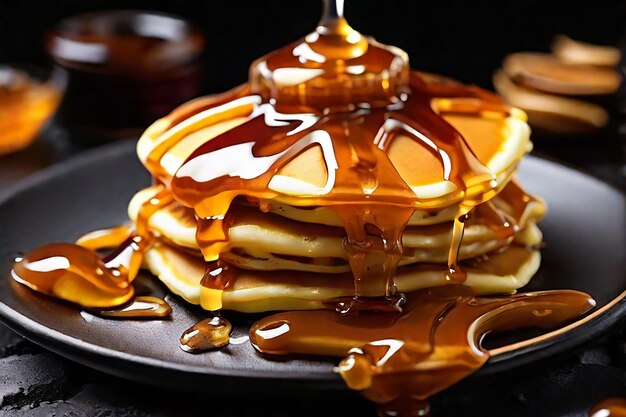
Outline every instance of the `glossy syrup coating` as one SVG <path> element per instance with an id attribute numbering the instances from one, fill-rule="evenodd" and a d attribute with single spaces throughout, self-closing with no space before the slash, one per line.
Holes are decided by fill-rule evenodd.
<path id="1" fill-rule="evenodd" d="M 402 297 L 395 292 L 394 276 L 403 251 L 401 236 L 415 209 L 439 208 L 458 203 L 459 209 L 453 231 L 449 259 L 449 281 L 461 283 L 465 276 L 457 264 L 457 253 L 463 234 L 465 216 L 477 205 L 496 195 L 510 178 L 497 179 L 478 159 L 458 131 L 445 121 L 440 113 L 451 113 L 504 119 L 512 113 L 498 98 L 480 89 L 438 80 L 409 71 L 408 60 L 404 52 L 367 39 L 352 29 L 341 15 L 327 12 L 316 31 L 301 40 L 257 60 L 251 67 L 249 85 L 209 101 L 192 103 L 187 109 L 164 119 L 169 124 L 146 159 L 147 168 L 162 180 L 169 183 L 176 199 L 184 205 L 194 208 L 198 216 L 197 240 L 207 261 L 216 261 L 228 241 L 229 210 L 234 199 L 241 195 L 257 202 L 261 208 L 277 199 L 295 206 L 324 206 L 333 209 L 342 221 L 347 234 L 344 245 L 354 277 L 355 301 L 337 307 L 342 311 L 375 306 L 397 310 Z M 424 184 L 404 178 L 389 156 L 389 149 L 400 134 L 428 149 L 439 164 L 440 179 L 450 191 L 441 196 L 420 196 L 415 188 Z M 281 192 L 273 185 L 279 172 L 312 147 L 320 148 L 327 177 L 323 185 L 298 193 Z M 241 117 L 241 122 L 200 145 L 171 178 L 163 168 L 162 157 L 189 135 L 220 122 Z M 482 146 L 482 153 L 495 153 L 503 137 L 490 137 Z M 202 304 L 208 311 L 222 308 L 217 297 Z"/>
<path id="2" fill-rule="evenodd" d="M 154 237 L 148 228 L 148 220 L 156 210 L 172 201 L 172 194 L 162 191 L 142 206 L 134 229 L 111 254 L 101 258 L 94 250 L 110 246 L 122 240 L 124 227 L 94 233 L 81 240 L 83 244 L 55 243 L 42 246 L 16 260 L 12 273 L 14 279 L 38 292 L 74 303 L 89 309 L 97 309 L 104 315 L 120 317 L 163 317 L 171 314 L 171 310 L 164 301 L 151 300 L 151 307 L 133 301 L 134 291 L 132 284 L 142 266 L 143 256 L 153 242 Z M 111 309 L 131 302 L 129 306 L 114 310 Z"/>
<path id="3" fill-rule="evenodd" d="M 141 140 L 150 142 L 150 151 L 138 150 L 144 164 L 161 187 L 159 193 L 143 205 L 130 237 L 111 255 L 102 259 L 84 247 L 64 244 L 48 245 L 27 255 L 14 266 L 14 279 L 40 292 L 93 308 L 119 307 L 133 299 L 132 283 L 145 253 L 156 240 L 148 222 L 150 216 L 173 200 L 194 210 L 197 217 L 196 240 L 207 263 L 200 296 L 201 307 L 212 311 L 222 309 L 222 295 L 239 271 L 219 256 L 229 242 L 228 232 L 237 197 L 267 212 L 275 202 L 298 207 L 324 207 L 335 211 L 347 234 L 343 242 L 354 280 L 354 297 L 338 300 L 328 311 L 286 312 L 259 321 L 251 329 L 250 340 L 258 350 L 267 355 L 301 354 L 345 357 L 338 368 L 346 383 L 380 405 L 381 415 L 425 415 L 427 398 L 478 369 L 489 358 L 478 342 L 487 332 L 528 326 L 551 327 L 560 325 L 588 311 L 594 303 L 588 295 L 571 291 L 522 294 L 511 297 L 478 298 L 459 285 L 407 294 L 397 294 L 394 281 L 398 264 L 404 252 L 401 235 L 415 210 L 455 209 L 446 277 L 451 284 L 464 282 L 466 276 L 456 261 L 466 222 L 480 209 L 483 224 L 505 239 L 516 234 L 518 220 L 532 200 L 511 178 L 525 150 L 516 152 L 511 165 L 495 174 L 485 163 L 501 151 L 507 132 L 482 130 L 479 120 L 524 120 L 524 115 L 506 106 L 492 93 L 427 74 L 410 71 L 405 53 L 361 36 L 344 21 L 340 2 L 328 1 L 325 14 L 317 29 L 307 37 L 257 60 L 251 67 L 249 82 L 228 92 L 190 102 L 152 125 Z M 193 352 L 228 345 L 231 325 L 217 314 L 184 332 L 180 340 L 182 349 Z M 396 141 L 416 143 L 429 154 L 431 163 L 415 164 L 413 155 L 402 155 L 400 164 L 390 156 Z M 80 243 L 94 250 L 121 241 L 123 228 L 83 238 Z M 471 145 L 446 118 L 470 117 L 481 138 Z M 488 201 L 501 191 L 514 201 L 510 218 L 489 207 Z M 302 164 L 303 156 L 315 148 L 320 154 L 320 164 Z M 182 163 L 171 169 L 180 144 L 189 146 Z M 299 172 L 313 177 L 324 171 L 318 183 L 297 177 Z M 295 177 L 283 174 L 295 164 Z"/>
<path id="4" fill-rule="evenodd" d="M 553 328 L 564 324 L 594 307 L 595 303 L 587 294 L 566 290 L 529 293 L 500 297 L 474 297 L 468 287 L 451 285 L 406 295 L 410 300 L 402 314 L 384 314 L 369 312 L 358 312 L 342 315 L 327 311 L 305 311 L 280 313 L 261 319 L 250 328 L 250 341 L 259 352 L 270 355 L 318 355 L 344 357 L 336 369 L 349 387 L 362 392 L 364 396 L 378 404 L 382 415 L 406 417 L 416 415 L 425 407 L 427 399 L 477 370 L 489 359 L 489 353 L 479 345 L 484 335 L 493 332 L 528 327 Z"/>

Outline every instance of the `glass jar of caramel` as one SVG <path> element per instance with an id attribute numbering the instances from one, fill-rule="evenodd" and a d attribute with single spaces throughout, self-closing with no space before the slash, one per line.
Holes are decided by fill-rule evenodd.
<path id="1" fill-rule="evenodd" d="M 200 31 L 187 22 L 179 18 L 159 13 L 121 10 L 80 14 L 61 21 L 47 36 L 45 40 L 47 51 L 58 65 L 69 72 L 69 81 L 67 91 L 59 112 L 59 120 L 72 136 L 81 142 L 96 143 L 138 135 L 152 121 L 166 114 L 179 104 L 199 95 L 201 83 L 200 57 L 204 47 L 204 38 Z"/>

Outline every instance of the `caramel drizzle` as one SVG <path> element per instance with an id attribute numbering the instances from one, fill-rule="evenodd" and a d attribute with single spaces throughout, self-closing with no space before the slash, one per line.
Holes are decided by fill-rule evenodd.
<path id="1" fill-rule="evenodd" d="M 78 245 L 93 251 L 116 248 L 123 244 L 133 232 L 134 228 L 132 225 L 124 225 L 106 229 L 102 229 L 90 232 L 83 235 L 75 242 Z"/>
<path id="2" fill-rule="evenodd" d="M 381 314 L 362 311 L 341 316 L 330 311 L 295 311 L 276 314 L 259 320 L 250 328 L 250 341 L 259 352 L 272 356 L 295 355 L 344 357 L 336 369 L 349 387 L 360 392 L 379 406 L 380 415 L 414 416 L 427 409 L 427 399 L 477 370 L 489 359 L 489 352 L 481 347 L 481 340 L 487 333 L 528 327 L 551 328 L 560 326 L 593 308 L 595 303 L 587 294 L 569 290 L 528 293 L 502 297 L 475 297 L 468 287 L 452 285 L 409 294 L 409 302 L 402 314 Z"/>
<path id="3" fill-rule="evenodd" d="M 544 327 L 556 326 L 590 309 L 593 303 L 587 295 L 571 291 L 524 294 L 497 298 L 476 298 L 459 286 L 416 293 L 403 314 L 375 314 L 361 310 L 399 311 L 404 298 L 395 291 L 394 276 L 403 251 L 401 237 L 414 209 L 437 209 L 458 204 L 448 259 L 449 281 L 462 282 L 465 278 L 457 263 L 465 222 L 474 208 L 499 193 L 509 179 L 500 182 L 477 158 L 458 131 L 441 117 L 446 113 L 480 115 L 484 112 L 508 116 L 510 110 L 498 98 L 477 88 L 449 82 L 434 82 L 427 74 L 411 73 L 404 52 L 369 41 L 351 28 L 341 14 L 341 2 L 329 1 L 318 29 L 306 38 L 253 63 L 249 83 L 223 94 L 193 101 L 148 128 L 147 134 L 157 136 L 144 164 L 164 189 L 142 206 L 134 230 L 115 252 L 102 259 L 91 251 L 120 241 L 125 230 L 116 229 L 78 241 L 83 245 L 53 244 L 35 250 L 14 264 L 13 277 L 34 290 L 116 317 L 169 315 L 166 305 L 134 298 L 133 284 L 145 252 L 155 240 L 148 227 L 151 215 L 174 200 L 194 209 L 199 217 L 196 238 L 209 265 L 202 281 L 201 304 L 207 310 L 221 309 L 221 292 L 229 286 L 237 271 L 218 257 L 228 241 L 229 211 L 233 199 L 243 195 L 266 210 L 273 199 L 297 206 L 327 206 L 342 218 L 347 236 L 344 243 L 354 277 L 354 299 L 339 302 L 340 315 L 330 311 L 282 313 L 259 321 L 251 330 L 250 339 L 257 349 L 266 354 L 323 354 L 346 357 L 338 369 L 348 384 L 379 404 L 384 415 L 407 415 L 424 406 L 426 398 L 473 372 L 487 360 L 489 354 L 480 347 L 480 337 L 490 331 L 533 325 Z M 398 173 L 388 155 L 390 146 L 400 132 L 430 151 L 442 165 L 442 180 L 455 188 L 444 198 L 421 198 Z M 328 174 L 327 184 L 305 195 L 291 195 L 275 191 L 272 183 L 278 171 L 312 146 L 320 146 Z M 162 162 L 164 156 L 192 132 L 241 117 L 244 122 L 204 142 L 171 177 Z M 231 324 L 218 316 L 195 325 L 181 336 L 181 346 L 189 352 L 227 345 Z M 488 227 L 507 238 L 516 228 L 488 205 L 480 210 L 491 210 Z M 512 208 L 522 214 L 531 201 L 526 199 Z M 513 186 L 510 193 L 525 195 L 522 190 Z M 296 77 L 305 77 L 303 82 L 289 82 Z"/>
<path id="4" fill-rule="evenodd" d="M 207 261 L 216 260 L 221 250 L 228 242 L 228 211 L 234 198 L 241 194 L 263 202 L 277 198 L 301 206 L 330 206 L 343 220 L 348 236 L 345 249 L 351 254 L 356 298 L 371 295 L 390 297 L 394 295 L 393 276 L 402 252 L 400 238 L 407 222 L 416 207 L 429 207 L 442 202 L 419 199 L 396 172 L 386 153 L 396 133 L 402 131 L 429 148 L 439 157 L 444 168 L 444 180 L 453 182 L 459 190 L 469 190 L 472 194 L 465 197 L 460 220 L 476 205 L 493 196 L 503 184 L 494 184 L 494 176 L 478 162 L 459 134 L 427 105 L 435 96 L 424 95 L 428 88 L 419 83 L 418 92 L 408 96 L 401 109 L 361 109 L 355 112 L 324 115 L 312 113 L 278 113 L 270 103 L 262 103 L 259 96 L 244 97 L 221 107 L 212 108 L 213 114 L 250 112 L 247 121 L 210 140 L 196 150 L 171 180 L 171 187 L 178 201 L 195 209 L 199 217 L 197 239 Z M 274 175 L 303 151 L 314 145 L 321 146 L 329 178 L 322 195 L 295 197 L 278 193 L 270 188 Z M 165 152 L 183 138 L 172 132 L 183 131 L 189 133 L 207 126 L 207 119 L 200 118 L 184 122 L 184 128 L 172 128 L 165 133 L 168 139 L 159 139 L 159 153 Z M 462 238 L 463 222 L 458 220 L 454 227 L 449 266 L 454 281 L 461 282 L 463 278 L 456 261 L 458 247 Z M 381 259 L 380 251 L 384 256 L 382 272 L 376 277 L 366 271 L 367 258 Z M 415 114 L 426 115 L 423 119 L 433 123 L 427 129 L 413 121 Z M 476 98 L 473 88 L 465 91 L 464 97 Z M 455 85 L 448 96 L 464 91 Z M 227 169 L 225 160 L 237 165 Z M 147 160 L 154 161 L 152 154 Z"/>
<path id="5" fill-rule="evenodd" d="M 508 108 L 494 96 L 474 87 L 465 87 L 452 82 L 432 83 L 428 76 L 409 72 L 406 57 L 401 51 L 368 41 L 350 27 L 341 14 L 340 4 L 329 4 L 317 31 L 295 46 L 285 48 L 256 62 L 251 68 L 251 82 L 221 95 L 198 100 L 180 108 L 151 128 L 166 130 L 156 141 L 145 164 L 159 182 L 171 187 L 176 198 L 184 204 L 194 207 L 199 216 L 197 237 L 207 261 L 216 260 L 228 240 L 228 210 L 235 196 L 244 195 L 262 203 L 277 197 L 298 206 L 332 206 L 344 222 L 347 234 L 345 245 L 355 277 L 355 299 L 379 296 L 392 299 L 395 293 L 393 277 L 402 253 L 401 235 L 414 208 L 439 207 L 446 202 L 436 199 L 421 199 L 397 173 L 386 152 L 398 131 L 407 134 L 432 152 L 442 162 L 443 180 L 453 182 L 458 192 L 449 202 L 462 199 L 458 218 L 454 223 L 449 259 L 450 281 L 461 282 L 464 276 L 457 266 L 458 250 L 463 234 L 464 218 L 473 207 L 496 194 L 504 183 L 496 184 L 492 173 L 478 161 L 459 133 L 439 115 L 439 111 L 472 114 L 487 111 L 508 114 Z M 81 297 L 56 288 L 60 277 L 44 278 L 45 273 L 58 271 L 59 265 L 45 264 L 44 259 L 64 260 L 63 265 L 85 264 L 68 275 L 116 294 L 109 301 L 103 295 L 97 304 L 112 306 L 132 296 L 132 281 L 141 263 L 142 254 L 152 241 L 146 219 L 160 207 L 159 198 L 169 201 L 174 197 L 165 189 L 162 194 L 144 206 L 134 232 L 116 252 L 103 260 L 78 247 L 64 246 L 42 248 L 16 264 L 14 274 L 19 281 L 45 293 L 76 301 Z M 272 191 L 270 186 L 276 172 L 309 147 L 321 145 L 329 179 L 317 195 L 291 196 Z M 247 121 L 208 141 L 197 149 L 172 179 L 160 163 L 164 155 L 190 133 L 236 117 L 248 117 Z M 319 71 L 312 79 L 299 84 L 308 94 L 297 93 L 274 84 L 281 69 L 299 69 Z M 125 229 L 118 229 L 98 238 L 90 236 L 78 243 L 94 249 L 121 240 Z M 354 88 L 344 89 L 345 74 L 353 74 Z M 435 109 L 433 99 L 454 98 Z M 41 271 L 29 270 L 30 261 L 37 262 Z M 362 67 L 361 75 L 351 71 L 355 65 Z M 319 87 L 319 79 L 325 79 L 326 87 Z"/>
<path id="6" fill-rule="evenodd" d="M 127 236 L 115 251 L 101 259 L 94 251 L 122 240 L 126 227 L 114 228 L 107 231 L 95 232 L 80 239 L 77 244 L 61 243 L 48 244 L 37 249 L 17 260 L 11 274 L 15 280 L 38 292 L 74 303 L 103 315 L 119 317 L 165 317 L 171 313 L 171 309 L 164 301 L 133 299 L 135 293 L 132 284 L 141 267 L 144 253 L 149 249 L 154 240 L 148 225 L 150 217 L 157 211 L 174 200 L 172 194 L 164 189 L 144 204 L 140 209 L 134 232 Z"/>

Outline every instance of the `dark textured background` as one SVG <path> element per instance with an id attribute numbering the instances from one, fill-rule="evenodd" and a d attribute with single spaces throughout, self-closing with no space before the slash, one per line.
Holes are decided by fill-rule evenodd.
<path id="1" fill-rule="evenodd" d="M 592 42 L 615 44 L 626 30 L 626 2 L 621 0 L 380 0 L 348 0 L 345 14 L 353 26 L 363 33 L 371 35 L 382 42 L 396 45 L 409 52 L 412 67 L 453 76 L 465 82 L 472 82 L 488 88 L 491 74 L 507 53 L 522 50 L 547 50 L 554 33 L 565 33 L 575 38 Z M 121 8 L 126 9 L 149 9 L 178 14 L 195 22 L 206 34 L 208 41 L 206 60 L 207 88 L 211 91 L 223 90 L 245 80 L 250 60 L 306 34 L 314 28 L 321 10 L 321 0 L 47 0 L 0 0 L 0 62 L 43 60 L 40 42 L 43 32 L 63 17 L 83 11 Z"/>
<path id="2" fill-rule="evenodd" d="M 626 32 L 626 0 L 490 0 L 470 1 L 350 0 L 346 6 L 346 15 L 353 26 L 385 43 L 395 44 L 410 53 L 412 67 L 445 74 L 489 88 L 491 74 L 507 53 L 522 50 L 547 51 L 552 37 L 558 33 L 565 33 L 579 40 L 616 45 Z M 328 416 L 333 415 L 366 417 L 374 414 L 371 407 L 355 395 L 335 395 L 303 392 L 253 398 L 227 397 L 215 386 L 211 395 L 165 391 L 128 382 L 87 369 L 45 351 L 24 340 L 0 324 L 0 417 L 27 416 Z M 192 20 L 205 32 L 208 42 L 205 58 L 205 92 L 221 91 L 245 80 L 249 62 L 260 55 L 309 32 L 317 21 L 321 7 L 318 0 L 297 1 L 293 0 L 193 0 L 52 0 L 46 1 L 0 0 L 0 62 L 45 62 L 46 58 L 41 46 L 42 35 L 60 18 L 83 11 L 122 8 L 158 10 L 177 14 Z M 592 404 L 608 396 L 626 396 L 626 379 L 624 357 L 624 337 L 618 328 L 614 334 L 570 356 L 535 365 L 513 374 L 483 380 L 479 383 L 461 383 L 433 400 L 435 416 L 518 416 L 583 417 Z M 612 125 L 596 137 L 556 140 L 534 136 L 537 151 L 577 166 L 619 186 L 623 184 L 623 151 L 626 135 L 618 135 L 618 126 L 623 117 L 614 113 Z M 64 158 L 80 149 L 59 139 L 53 130 L 26 151 L 0 159 L 0 189 L 31 172 Z"/>

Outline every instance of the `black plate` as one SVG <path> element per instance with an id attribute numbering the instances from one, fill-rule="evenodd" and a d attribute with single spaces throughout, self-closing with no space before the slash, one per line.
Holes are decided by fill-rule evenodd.
<path id="1" fill-rule="evenodd" d="M 326 389 L 344 387 L 339 377 L 332 372 L 333 362 L 295 360 L 271 361 L 258 356 L 249 343 L 232 345 L 220 351 L 195 355 L 185 353 L 178 348 L 178 336 L 205 314 L 172 295 L 166 296 L 174 311 L 172 320 L 163 321 L 120 321 L 103 319 L 80 313 L 78 309 L 38 295 L 12 282 L 9 276 L 13 257 L 43 243 L 55 241 L 71 241 L 84 232 L 121 223 L 126 220 L 126 206 L 132 194 L 149 183 L 149 177 L 136 159 L 133 143 L 119 143 L 87 153 L 32 177 L 0 197 L 0 318 L 22 335 L 62 355 L 102 371 L 141 381 L 184 388 L 210 387 L 217 382 L 223 387 L 241 390 L 290 385 L 297 379 L 299 388 L 315 387 Z M 585 321 L 578 322 L 565 332 L 556 333 L 497 351 L 477 375 L 499 372 L 560 353 L 596 338 L 616 322 L 626 309 L 623 293 L 626 288 L 626 215 L 624 195 L 598 180 L 546 160 L 528 157 L 520 168 L 520 179 L 530 191 L 544 197 L 549 205 L 549 214 L 542 224 L 546 242 L 542 267 L 528 289 L 572 288 L 588 292 L 596 299 L 600 311 Z M 247 316 L 238 316 L 234 337 L 247 334 Z M 246 377 L 246 384 L 239 384 Z M 269 385 L 266 378 L 273 378 Z"/>

